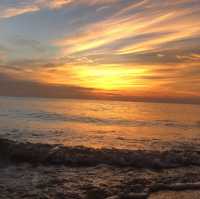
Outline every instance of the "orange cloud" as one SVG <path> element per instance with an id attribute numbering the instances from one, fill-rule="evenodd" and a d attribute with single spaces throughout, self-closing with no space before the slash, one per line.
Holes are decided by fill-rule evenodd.
<path id="1" fill-rule="evenodd" d="M 38 4 L 40 8 L 46 7 L 52 9 L 57 9 L 62 8 L 62 7 L 72 3 L 75 1 L 73 0 L 39 0 L 36 2 L 37 6 Z"/>

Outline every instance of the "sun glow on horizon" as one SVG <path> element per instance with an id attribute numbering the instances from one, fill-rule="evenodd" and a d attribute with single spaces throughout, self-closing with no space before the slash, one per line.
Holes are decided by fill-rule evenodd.
<path id="1" fill-rule="evenodd" d="M 55 88 L 56 92 L 48 94 L 57 97 L 57 95 L 81 98 L 95 96 L 103 97 L 104 93 L 115 96 L 134 96 L 138 93 L 142 97 L 148 95 L 154 97 L 165 98 L 169 96 L 176 98 L 184 97 L 193 98 L 200 97 L 200 72 L 199 68 L 200 58 L 200 19 L 200 11 L 199 0 L 186 0 L 178 1 L 168 0 L 164 1 L 146 0 L 92 0 L 36 0 L 26 1 L 12 0 L 12 4 L 2 1 L 0 8 L 0 25 L 1 29 L 0 38 L 0 80 L 3 79 L 4 93 L 0 89 L 0 94 L 4 95 L 8 89 L 7 85 L 13 85 L 11 93 L 22 95 L 24 85 L 31 88 L 27 90 L 28 95 L 38 95 L 43 87 Z M 42 20 L 38 20 L 40 16 L 44 16 Z M 18 89 L 19 85 L 23 87 Z"/>
<path id="2" fill-rule="evenodd" d="M 73 77 L 70 79 L 70 83 L 75 86 L 80 86 L 86 88 L 90 88 L 98 90 L 105 90 L 109 91 L 113 90 L 117 91 L 128 90 L 131 88 L 135 88 L 139 87 L 144 84 L 143 83 L 141 77 L 149 73 L 149 72 L 146 68 L 130 67 L 115 65 L 110 65 L 88 66 L 85 65 L 72 67 L 70 71 L 70 77 Z M 60 72 L 61 73 L 58 73 L 56 78 L 50 83 L 56 83 L 67 84 L 69 80 L 63 75 L 69 73 L 69 71 L 65 71 L 66 66 L 63 66 Z"/>
<path id="3" fill-rule="evenodd" d="M 127 89 L 131 87 L 135 87 L 138 83 L 139 79 L 138 81 L 139 76 L 140 76 L 145 73 L 145 70 L 140 68 L 126 68 L 120 67 L 122 68 L 116 67 L 103 67 L 101 68 L 90 67 L 86 68 L 81 68 L 77 71 L 77 75 L 80 79 L 81 83 L 84 87 L 88 87 L 97 89 L 110 90 L 116 90 Z"/>

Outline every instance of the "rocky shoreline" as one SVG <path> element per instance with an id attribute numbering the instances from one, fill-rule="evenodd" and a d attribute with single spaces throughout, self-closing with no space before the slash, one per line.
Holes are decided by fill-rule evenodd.
<path id="1" fill-rule="evenodd" d="M 180 150 L 173 150 L 161 152 L 157 151 L 135 151 L 111 149 L 93 149 L 82 147 L 66 147 L 58 145 L 53 145 L 25 143 L 20 143 L 13 141 L 4 139 L 0 139 L 0 191 L 2 199 L 7 199 L 12 198 L 19 199 L 23 198 L 44 199 L 119 199 L 142 199 L 151 198 L 152 194 L 162 191 L 167 191 L 200 190 L 200 163 L 199 159 L 200 155 L 199 151 L 190 149 Z"/>

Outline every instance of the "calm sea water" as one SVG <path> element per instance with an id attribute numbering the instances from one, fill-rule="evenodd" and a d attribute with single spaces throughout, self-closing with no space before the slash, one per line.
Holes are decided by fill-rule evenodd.
<path id="1" fill-rule="evenodd" d="M 109 101 L 82 100 L 26 98 L 0 97 L 0 136 L 20 141 L 25 141 L 45 143 L 51 143 L 78 146 L 82 145 L 85 146 L 99 148 L 103 147 L 110 148 L 145 149 L 163 149 L 174 146 L 180 146 L 188 144 L 200 144 L 200 106 L 194 105 L 155 103 L 129 102 Z"/>

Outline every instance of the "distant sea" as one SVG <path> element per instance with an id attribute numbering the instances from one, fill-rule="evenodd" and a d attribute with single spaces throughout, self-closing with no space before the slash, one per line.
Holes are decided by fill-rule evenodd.
<path id="1" fill-rule="evenodd" d="M 156 149 L 161 150 L 173 147 L 191 146 L 195 144 L 200 144 L 200 105 L 180 104 L 154 103 L 132 102 L 108 101 L 95 100 L 53 99 L 14 97 L 0 97 L 0 136 L 22 142 L 44 143 L 55 144 L 62 144 L 68 146 L 83 146 L 97 148 L 143 149 L 150 150 Z"/>

